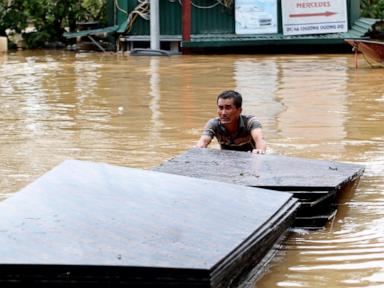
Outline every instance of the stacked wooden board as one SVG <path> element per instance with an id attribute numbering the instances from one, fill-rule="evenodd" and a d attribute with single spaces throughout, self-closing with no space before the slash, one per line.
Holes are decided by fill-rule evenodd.
<path id="1" fill-rule="evenodd" d="M 67 160 L 3 202 L 0 202 L 0 287 L 27 287 L 33 284 L 41 287 L 235 287 L 246 273 L 256 266 L 280 239 L 293 221 L 298 204 L 291 194 L 202 179 L 83 161 Z"/>
<path id="2" fill-rule="evenodd" d="M 171 159 L 153 170 L 199 178 L 274 190 L 289 192 L 299 199 L 301 206 L 297 214 L 295 222 L 295 227 L 312 228 L 318 228 L 324 226 L 327 221 L 334 216 L 336 210 L 337 198 L 355 188 L 365 168 L 359 165 L 320 160 L 314 160 L 270 154 L 254 154 L 242 152 L 223 150 L 194 148 Z"/>

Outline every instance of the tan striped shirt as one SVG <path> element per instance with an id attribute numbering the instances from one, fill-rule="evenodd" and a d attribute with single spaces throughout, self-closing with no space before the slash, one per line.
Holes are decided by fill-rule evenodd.
<path id="1" fill-rule="evenodd" d="M 248 151 L 252 151 L 255 147 L 255 143 L 251 135 L 251 131 L 256 128 L 261 128 L 262 126 L 260 122 L 253 116 L 249 115 L 240 115 L 239 122 L 239 128 L 235 134 L 230 135 L 224 126 L 220 122 L 219 117 L 214 118 L 209 120 L 206 125 L 204 129 L 203 134 L 212 138 L 216 137 L 222 149 L 227 150 Z"/>

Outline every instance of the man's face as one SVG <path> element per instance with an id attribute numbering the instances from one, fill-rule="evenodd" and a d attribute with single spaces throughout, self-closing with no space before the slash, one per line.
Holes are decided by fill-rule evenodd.
<path id="1" fill-rule="evenodd" d="M 242 111 L 242 108 L 236 108 L 236 107 L 233 102 L 234 102 L 234 98 L 225 99 L 219 98 L 217 104 L 217 109 L 218 115 L 222 124 L 226 124 L 237 123 L 238 120 Z"/>

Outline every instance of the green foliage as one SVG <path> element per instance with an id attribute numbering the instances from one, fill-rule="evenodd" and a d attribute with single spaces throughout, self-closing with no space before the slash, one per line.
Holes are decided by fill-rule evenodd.
<path id="1" fill-rule="evenodd" d="M 70 31 L 75 31 L 78 22 L 85 22 L 96 21 L 102 24 L 106 23 L 106 0 L 0 0 L 0 36 L 6 36 L 5 29 L 10 29 L 20 34 L 28 25 L 34 27 L 36 32 L 23 34 L 24 39 L 29 47 L 42 47 L 46 42 L 65 41 L 63 34 L 67 26 Z"/>
<path id="2" fill-rule="evenodd" d="M 48 33 L 43 31 L 44 32 L 36 32 L 24 33 L 23 35 L 24 41 L 25 39 L 26 48 L 31 49 L 39 48 L 44 46 L 47 41 L 48 43 L 51 37 Z"/>
<path id="3" fill-rule="evenodd" d="M 361 2 L 362 14 L 363 16 L 372 18 L 383 19 L 384 17 L 384 0 L 362 0 Z"/>
<path id="4" fill-rule="evenodd" d="M 83 0 L 82 2 L 82 6 L 86 13 L 85 12 L 83 16 L 87 19 L 84 20 L 89 21 L 97 21 L 102 25 L 106 25 L 107 21 L 106 17 L 106 7 L 107 1 L 105 0 Z"/>
<path id="5" fill-rule="evenodd" d="M 15 0 L 11 1 L 5 0 L 0 0 L 0 36 L 6 36 L 6 29 L 10 29 L 16 32 L 21 32 L 27 25 L 27 13 L 25 9 L 25 0 Z"/>

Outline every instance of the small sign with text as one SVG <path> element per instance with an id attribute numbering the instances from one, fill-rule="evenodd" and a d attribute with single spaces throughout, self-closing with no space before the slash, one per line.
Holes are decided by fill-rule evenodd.
<path id="1" fill-rule="evenodd" d="M 348 31 L 347 10 L 347 5 L 346 0 L 330 0 L 326 1 L 304 0 L 282 0 L 283 35 L 321 34 L 347 32 Z"/>

